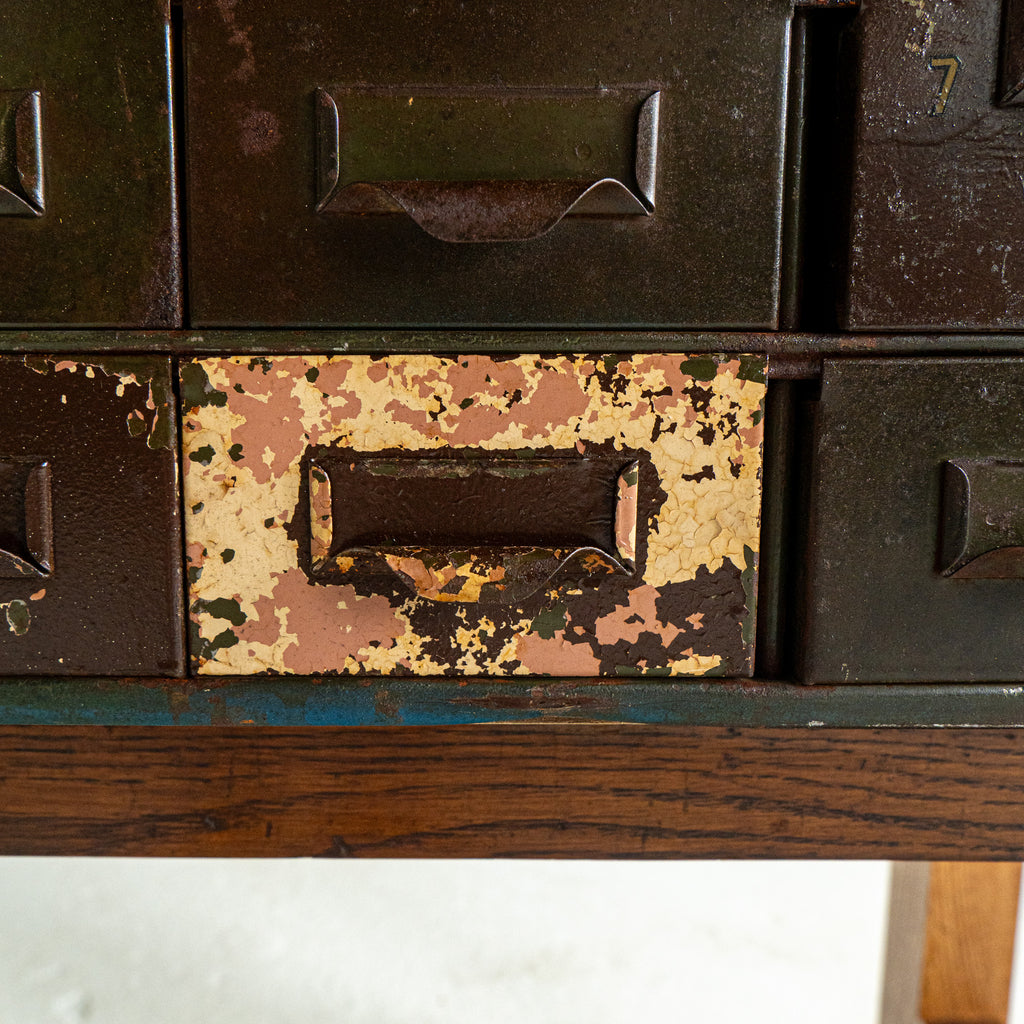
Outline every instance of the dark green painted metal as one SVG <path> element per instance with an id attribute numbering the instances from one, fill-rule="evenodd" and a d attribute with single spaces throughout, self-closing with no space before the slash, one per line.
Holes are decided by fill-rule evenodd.
<path id="1" fill-rule="evenodd" d="M 37 197 L 38 216 L 0 216 L 0 324 L 178 327 L 181 322 L 181 274 L 172 146 L 168 0 L 126 3 L 121 0 L 22 0 L 0 4 L 0 109 L 5 97 L 38 91 L 38 136 L 43 180 L 12 163 L 15 158 L 3 109 L 0 118 L 0 185 L 19 188 L 23 197 Z M 22 149 L 38 150 L 29 138 L 28 110 L 22 102 Z"/>
<path id="2" fill-rule="evenodd" d="M 800 384 L 793 381 L 784 380 L 770 382 L 765 405 L 760 547 L 758 556 L 759 572 L 755 666 L 757 674 L 766 678 L 782 678 L 786 669 L 785 637 L 787 624 L 789 565 L 788 555 L 791 545 L 792 490 L 791 485 L 797 448 L 795 393 Z"/>
<path id="3" fill-rule="evenodd" d="M 685 0 L 643 6 L 621 0 L 564 0 L 557 4 L 499 0 L 484 4 L 380 4 L 311 0 L 282 7 L 276 0 L 249 0 L 236 6 L 184 0 L 188 109 L 190 299 L 196 323 L 207 326 L 272 325 L 700 326 L 774 329 L 777 321 L 785 109 L 792 0 Z M 374 114 L 372 137 L 362 116 L 351 138 L 342 98 L 356 89 L 391 93 L 405 102 L 425 94 L 453 100 L 446 134 L 468 141 L 455 100 L 469 94 L 491 111 L 515 97 L 636 93 L 631 116 L 597 138 L 589 114 L 574 111 L 567 166 L 592 175 L 585 156 L 609 148 L 629 159 L 635 154 L 643 99 L 659 92 L 656 186 L 651 216 L 635 196 L 633 217 L 591 209 L 525 241 L 443 242 L 381 202 L 374 213 L 327 213 L 317 205 L 317 158 L 325 149 L 317 135 L 317 101 L 328 96 L 338 99 L 342 164 L 372 165 L 367 174 L 409 176 L 408 133 L 398 129 L 393 110 Z M 503 192 L 526 173 L 552 175 L 549 163 L 518 153 L 512 163 L 457 154 Z M 526 118 L 538 129 L 529 145 L 551 146 L 565 121 L 538 110 Z M 389 169 L 365 157 L 375 147 L 401 155 Z M 435 196 L 426 199 L 457 221 L 468 211 Z M 421 174 L 461 175 L 436 158 Z M 604 175 L 621 173 L 615 160 Z"/>
<path id="4" fill-rule="evenodd" d="M 204 725 L 344 726 L 442 725 L 496 723 L 626 723 L 697 726 L 810 728 L 947 727 L 1024 728 L 1024 685 L 811 687 L 757 681 L 700 683 L 593 683 L 576 680 L 539 679 L 510 682 L 437 683 L 420 680 L 348 680 L 296 677 L 287 680 L 211 678 L 200 685 L 183 681 L 96 679 L 5 679 L 0 685 L 0 724 L 197 726 Z"/>
<path id="5" fill-rule="evenodd" d="M 1019 460 L 991 459 L 951 459 L 944 464 L 942 487 L 943 501 L 942 548 L 940 562 L 942 575 L 958 578 L 1024 578 L 1024 462 Z"/>
<path id="6" fill-rule="evenodd" d="M 1024 359 L 826 360 L 815 438 L 806 565 L 807 576 L 801 678 L 818 683 L 1018 681 L 1024 676 L 1024 631 L 1021 627 L 1024 578 L 960 578 L 943 575 L 943 471 L 949 460 L 1019 460 L 1024 439 Z"/>

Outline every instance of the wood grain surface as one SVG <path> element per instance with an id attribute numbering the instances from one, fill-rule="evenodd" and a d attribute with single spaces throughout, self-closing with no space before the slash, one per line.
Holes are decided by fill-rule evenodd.
<path id="1" fill-rule="evenodd" d="M 920 1015 L 925 1024 L 1005 1024 L 1008 1014 L 1021 868 L 1020 863 L 935 863 L 931 867 L 921 986 Z"/>
<path id="2" fill-rule="evenodd" d="M 428 728 L 269 729 L 241 728 L 6 727 L 0 730 L 0 854 L 269 856 L 893 858 L 943 860 L 1024 859 L 1024 800 L 1019 783 L 1024 731 L 995 729 L 731 729 L 714 727 L 583 726 L 549 725 Z"/>

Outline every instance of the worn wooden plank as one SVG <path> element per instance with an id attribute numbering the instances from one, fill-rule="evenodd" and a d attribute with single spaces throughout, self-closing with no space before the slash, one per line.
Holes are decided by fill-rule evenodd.
<path id="1" fill-rule="evenodd" d="M 921 730 L 743 729 L 684 727 L 530 725 L 505 727 L 264 729 L 248 728 L 7 727 L 0 729 L 0 853 L 292 856 L 818 857 L 1003 860 L 1024 858 L 1024 804 L 1018 783 L 1024 730 Z"/>
<path id="2" fill-rule="evenodd" d="M 931 866 L 921 985 L 921 1018 L 925 1024 L 1005 1024 L 1007 1019 L 1021 869 L 1019 863 L 936 863 Z"/>

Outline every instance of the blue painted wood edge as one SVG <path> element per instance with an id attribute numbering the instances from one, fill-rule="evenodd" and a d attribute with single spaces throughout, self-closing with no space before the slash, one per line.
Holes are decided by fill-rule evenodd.
<path id="1" fill-rule="evenodd" d="M 459 724 L 560 722 L 755 727 L 1024 727 L 1024 685 L 986 684 L 811 687 L 746 681 L 680 682 L 607 682 L 554 680 L 494 681 L 357 680 L 252 677 L 197 681 L 96 679 L 4 679 L 0 684 L 0 724 L 194 726 L 434 726 Z"/>

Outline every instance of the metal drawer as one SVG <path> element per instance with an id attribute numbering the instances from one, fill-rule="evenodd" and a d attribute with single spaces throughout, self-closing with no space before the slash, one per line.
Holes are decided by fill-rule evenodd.
<path id="1" fill-rule="evenodd" d="M 169 33 L 169 2 L 123 3 L 118 0 L 72 1 L 58 5 L 41 0 L 20 0 L 0 7 L 0 324 L 11 326 L 76 324 L 90 326 L 174 327 L 181 325 L 181 273 L 172 156 Z"/>
<path id="2" fill-rule="evenodd" d="M 806 572 L 803 678 L 809 682 L 918 682 L 1019 681 L 1024 675 L 1024 632 L 1019 621 L 1024 594 L 1024 463 L 1020 457 L 1024 432 L 1024 361 L 1017 359 L 948 359 L 826 360 L 815 433 Z"/>
<path id="3" fill-rule="evenodd" d="M 283 10 L 270 0 L 187 0 L 184 6 L 187 39 L 190 277 L 196 325 L 587 326 L 685 325 L 767 329 L 777 323 L 783 164 L 791 0 L 693 0 L 641 8 L 622 2 L 375 5 L 310 0 Z"/>
<path id="4" fill-rule="evenodd" d="M 235 357 L 182 364 L 186 534 L 195 667 L 201 674 L 322 673 L 429 676 L 750 675 L 758 544 L 764 358 L 681 356 L 448 356 Z"/>
<path id="5" fill-rule="evenodd" d="M 184 670 L 181 551 L 176 462 L 177 434 L 169 358 L 110 356 L 0 357 L 0 672 L 18 676 L 46 674 L 181 675 Z"/>
<path id="6" fill-rule="evenodd" d="M 841 322 L 848 329 L 886 328 L 998 330 L 1024 327 L 1024 186 L 1018 169 L 1024 155 L 1024 7 L 1014 0 L 967 0 L 956 4 L 924 0 L 913 3 L 871 3 L 858 15 L 850 47 L 857 98 L 853 130 L 852 175 L 853 185 L 846 293 Z"/>

